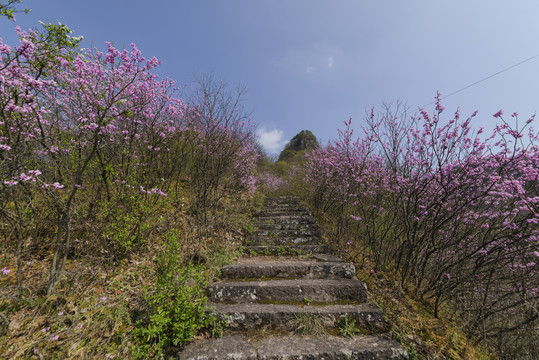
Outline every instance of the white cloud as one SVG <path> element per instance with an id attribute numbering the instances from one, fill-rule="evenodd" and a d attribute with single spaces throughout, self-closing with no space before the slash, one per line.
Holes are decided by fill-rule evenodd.
<path id="1" fill-rule="evenodd" d="M 305 71 L 309 74 L 315 70 L 315 67 L 311 66 L 307 66 Z"/>
<path id="2" fill-rule="evenodd" d="M 334 66 L 334 60 L 333 56 L 330 56 L 328 59 L 327 67 L 330 69 L 332 69 Z"/>
<path id="3" fill-rule="evenodd" d="M 269 131 L 264 128 L 257 129 L 257 133 L 259 136 L 259 142 L 268 153 L 275 153 L 281 149 L 285 145 L 287 141 L 283 139 L 284 132 L 280 129 L 276 129 Z"/>

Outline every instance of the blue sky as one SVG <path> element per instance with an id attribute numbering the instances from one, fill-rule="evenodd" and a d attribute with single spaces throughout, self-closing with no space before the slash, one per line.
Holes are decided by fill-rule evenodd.
<path id="1" fill-rule="evenodd" d="M 193 75 L 212 71 L 230 84 L 243 83 L 249 88 L 243 102 L 258 125 L 262 143 L 270 154 L 280 151 L 285 142 L 303 129 L 309 129 L 323 142 L 337 137 L 337 130 L 351 115 L 356 126 L 360 126 L 366 110 L 373 106 L 380 108 L 382 102 L 403 101 L 413 110 L 432 102 L 437 90 L 448 94 L 539 53 L 539 2 L 535 0 L 453 0 L 449 1 L 389 0 L 380 1 L 342 0 L 164 0 L 152 2 L 135 0 L 23 0 L 23 5 L 33 10 L 29 15 L 18 14 L 16 24 L 24 28 L 37 27 L 39 20 L 60 21 L 85 38 L 83 47 L 95 46 L 104 50 L 104 41 L 113 41 L 118 47 L 135 43 L 147 58 L 154 56 L 163 61 L 157 72 L 187 86 L 192 85 Z M 491 116 L 501 108 L 507 114 L 517 111 L 524 120 L 539 108 L 539 56 L 510 70 L 447 98 L 443 103 L 448 114 L 459 108 L 464 116 L 479 110 L 475 125 L 492 128 L 496 122 Z M 14 23 L 0 18 L 0 35 L 8 45 L 16 42 Z"/>

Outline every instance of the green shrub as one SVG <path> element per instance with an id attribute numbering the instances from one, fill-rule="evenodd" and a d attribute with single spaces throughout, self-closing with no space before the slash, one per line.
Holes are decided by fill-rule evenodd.
<path id="1" fill-rule="evenodd" d="M 132 194 L 128 196 L 119 197 L 112 202 L 105 201 L 102 205 L 104 220 L 104 226 L 102 230 L 102 235 L 107 240 L 109 248 L 113 249 L 114 253 L 120 257 L 124 257 L 130 252 L 140 247 L 145 241 L 145 236 L 150 226 L 148 221 L 152 208 L 142 195 L 136 194 Z"/>
<path id="2" fill-rule="evenodd" d="M 213 314 L 205 312 L 206 297 L 205 290 L 208 280 L 208 273 L 202 266 L 193 264 L 183 265 L 180 250 L 178 232 L 173 230 L 166 237 L 166 247 L 156 259 L 156 282 L 151 291 L 146 287 L 143 296 L 147 303 L 147 309 L 144 313 L 144 317 L 137 321 L 134 333 L 138 343 L 133 350 L 136 358 L 164 358 L 169 347 L 179 347 L 192 340 L 195 334 L 203 329 L 209 329 L 212 335 L 219 334 L 222 328 L 222 322 L 218 322 Z"/>

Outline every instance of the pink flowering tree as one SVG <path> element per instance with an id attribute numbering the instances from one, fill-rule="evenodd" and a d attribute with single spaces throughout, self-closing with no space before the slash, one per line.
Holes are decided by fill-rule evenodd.
<path id="1" fill-rule="evenodd" d="M 359 138 L 353 139 L 349 121 L 337 141 L 308 155 L 307 179 L 314 187 L 313 198 L 316 209 L 330 218 L 340 241 L 337 245 L 342 251 L 359 254 L 368 251 L 374 260 L 374 270 L 389 269 L 399 272 L 403 288 L 412 283 L 418 297 L 432 299 L 436 316 L 442 301 L 449 301 L 466 316 L 469 332 L 489 339 L 499 338 L 500 333 L 511 332 L 516 335 L 530 330 L 537 321 L 538 284 L 536 275 L 539 238 L 539 221 L 537 189 L 539 177 L 539 150 L 536 135 L 532 128 L 533 117 L 514 129 L 504 121 L 501 111 L 494 116 L 503 122 L 490 137 L 483 138 L 481 129 L 473 133 L 471 126 L 475 114 L 463 120 L 458 112 L 447 120 L 442 120 L 443 108 L 438 99 L 434 115 L 420 109 L 418 117 L 407 117 L 390 109 L 381 115 L 370 114 Z M 505 321 L 506 326 L 500 327 L 499 321 Z"/>
<path id="2" fill-rule="evenodd" d="M 42 126 L 47 111 L 39 105 L 40 96 L 54 83 L 47 76 L 53 64 L 58 64 L 57 57 L 62 56 L 68 57 L 69 51 L 76 48 L 80 38 L 70 37 L 71 30 L 64 25 L 43 24 L 43 32 L 31 31 L 27 33 L 17 27 L 17 32 L 20 37 L 20 44 L 12 48 L 0 41 L 0 53 L 1 57 L 0 70 L 0 170 L 2 193 L 0 214 L 3 220 L 2 227 L 7 239 L 14 237 L 17 241 L 17 283 L 21 286 L 20 270 L 21 266 L 22 242 L 28 235 L 34 225 L 36 206 L 34 199 L 37 191 L 43 183 L 43 174 L 36 156 L 37 149 L 42 146 L 41 140 Z M 53 182 L 52 186 L 61 186 Z"/>
<path id="3" fill-rule="evenodd" d="M 52 210 L 49 219 L 55 223 L 56 238 L 48 288 L 49 293 L 53 291 L 71 248 L 71 227 L 74 215 L 90 210 L 103 191 L 109 194 L 111 182 L 117 181 L 127 188 L 136 188 L 138 193 L 166 195 L 159 189 L 154 187 L 155 179 L 146 179 L 146 183 L 139 182 L 144 175 L 130 177 L 137 185 L 125 181 L 133 161 L 125 161 L 123 168 L 116 162 L 119 153 L 127 157 L 139 154 L 143 161 L 152 161 L 156 152 L 151 143 L 156 137 L 148 133 L 168 134 L 166 127 L 181 117 L 182 102 L 171 98 L 171 82 L 159 82 L 150 70 L 159 64 L 156 58 L 146 61 L 133 44 L 131 52 L 118 50 L 108 44 L 107 54 L 98 52 L 75 52 L 59 43 L 48 41 L 35 32 L 24 33 L 18 29 L 22 44 L 13 49 L 2 44 L 2 94 L 1 154 L 3 186 L 9 198 L 5 198 L 4 217 L 18 223 L 13 229 L 22 229 L 25 222 L 21 214 L 31 213 L 37 194 L 44 194 Z M 10 215 L 9 203 L 14 204 L 15 216 Z M 125 148 L 133 149 L 133 153 L 126 152 Z M 104 180 L 96 185 L 95 179 Z M 114 159 L 107 156 L 115 153 Z"/>
<path id="4" fill-rule="evenodd" d="M 22 238 L 54 233 L 53 254 L 48 283 L 48 294 L 53 292 L 65 267 L 67 257 L 83 247 L 121 256 L 136 248 L 144 241 L 152 208 L 172 194 L 174 199 L 180 183 L 188 179 L 197 216 L 205 220 L 209 211 L 215 212 L 223 196 L 248 193 L 254 186 L 254 172 L 257 156 L 253 129 L 241 107 L 238 97 L 231 96 L 221 87 L 202 86 L 194 101 L 184 104 L 173 81 L 159 78 L 151 71 L 160 63 L 156 58 L 146 60 L 134 44 L 130 50 L 119 50 L 107 43 L 106 52 L 76 50 L 79 39 L 70 37 L 68 28 L 61 25 L 46 25 L 50 31 L 48 36 L 33 31 L 25 32 L 19 29 L 20 45 L 13 48 L 0 43 L 2 58 L 0 70 L 0 170 L 2 193 L 0 210 L 2 233 L 7 240 L 18 239 L 19 254 Z M 100 240 L 82 245 L 76 234 L 83 234 L 89 230 Z"/>

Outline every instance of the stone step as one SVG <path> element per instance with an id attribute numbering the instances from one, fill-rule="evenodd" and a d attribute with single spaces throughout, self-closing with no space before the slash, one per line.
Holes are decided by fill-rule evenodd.
<path id="1" fill-rule="evenodd" d="M 367 292 L 366 285 L 358 280 L 350 279 L 294 279 L 290 280 L 249 281 L 229 282 L 219 282 L 211 284 L 208 288 L 208 297 L 210 301 L 215 302 L 240 303 L 272 303 L 276 302 L 280 303 L 289 302 L 328 303 L 332 302 L 339 303 L 345 302 L 362 303 L 367 300 Z"/>
<path id="2" fill-rule="evenodd" d="M 258 222 L 268 221 L 270 220 L 274 221 L 278 221 L 282 220 L 289 219 L 301 220 L 308 219 L 314 222 L 311 215 L 305 214 L 297 214 L 277 215 L 273 215 L 269 214 L 271 215 L 261 215 L 256 218 Z"/>
<path id="3" fill-rule="evenodd" d="M 269 217 L 273 217 L 294 216 L 306 216 L 310 217 L 312 216 L 309 212 L 304 209 L 293 210 L 287 209 L 279 209 L 281 210 L 262 211 L 254 215 L 254 218 Z"/>
<path id="4" fill-rule="evenodd" d="M 293 203 L 289 204 L 275 204 L 270 206 L 266 206 L 259 210 L 262 212 L 264 211 L 285 210 L 299 210 L 306 211 L 309 209 L 304 206 L 298 203 Z"/>
<path id="5" fill-rule="evenodd" d="M 260 217 L 255 221 L 255 227 L 259 228 L 260 225 L 279 224 L 281 225 L 286 224 L 315 224 L 314 220 L 309 216 L 266 216 Z"/>
<path id="6" fill-rule="evenodd" d="M 329 360 L 350 360 L 354 359 L 367 360 L 375 359 L 380 360 L 399 360 L 408 359 L 406 351 L 394 340 L 379 336 L 362 336 L 351 338 L 332 336 L 303 336 L 295 335 L 278 337 L 274 336 L 266 337 L 259 340 L 250 340 L 238 335 L 214 339 L 208 339 L 188 346 L 179 355 L 179 360 L 283 360 L 287 359 L 294 360 L 322 359 Z"/>
<path id="7" fill-rule="evenodd" d="M 355 322 L 354 327 L 370 333 L 382 331 L 384 325 L 383 316 L 380 310 L 368 304 L 346 305 L 305 306 L 284 304 L 217 304 L 209 303 L 208 308 L 220 318 L 226 319 L 230 331 L 260 331 L 277 330 L 296 331 L 302 320 L 307 321 L 314 318 L 318 319 L 321 325 L 326 328 L 336 328 L 347 319 Z"/>
<path id="8" fill-rule="evenodd" d="M 319 254 L 328 252 L 328 246 L 324 244 L 313 245 L 311 244 L 303 245 L 299 244 L 297 245 L 278 245 L 280 246 L 272 245 L 249 245 L 245 246 L 247 253 L 266 254 L 276 255 L 297 254 Z"/>
<path id="9" fill-rule="evenodd" d="M 265 206 L 272 205 L 270 204 L 290 203 L 299 203 L 299 199 L 297 197 L 293 196 L 280 196 L 278 197 L 267 197 L 265 200 Z"/>
<path id="10" fill-rule="evenodd" d="M 260 212 L 268 211 L 283 210 L 293 210 L 304 211 L 309 212 L 309 209 L 301 204 L 294 203 L 292 204 L 278 204 L 270 206 L 266 206 L 261 209 L 260 208 Z"/>
<path id="11" fill-rule="evenodd" d="M 284 230 L 297 230 L 301 231 L 302 230 L 319 231 L 319 229 L 318 225 L 314 223 L 310 224 L 280 224 L 270 223 L 264 224 L 258 224 L 256 227 L 257 230 L 267 230 L 271 231 Z"/>
<path id="12" fill-rule="evenodd" d="M 264 236 L 271 237 L 295 237 L 316 236 L 320 236 L 320 232 L 316 229 L 308 229 L 302 228 L 304 229 L 287 229 L 281 230 L 283 229 L 272 230 L 266 229 L 262 230 L 262 229 L 253 230 L 250 235 L 250 237 Z"/>
<path id="13" fill-rule="evenodd" d="M 266 202 L 263 208 L 264 209 L 268 209 L 282 207 L 300 207 L 307 208 L 301 202 L 297 201 L 291 201 L 287 202 L 274 202 L 268 203 Z"/>
<path id="14" fill-rule="evenodd" d="M 322 244 L 323 240 L 318 237 L 298 237 L 280 238 L 263 236 L 259 236 L 248 240 L 245 245 L 254 245 L 252 246 L 263 245 L 275 246 L 284 245 L 306 245 L 308 244 L 313 245 Z"/>
<path id="15" fill-rule="evenodd" d="M 331 261 L 279 260 L 274 258 L 262 257 L 252 257 L 250 258 L 240 259 L 237 263 L 225 266 L 221 268 L 221 279 L 234 279 L 245 278 L 249 279 L 262 278 L 310 278 L 314 279 L 331 278 L 353 278 L 355 275 L 355 267 L 350 263 Z"/>

